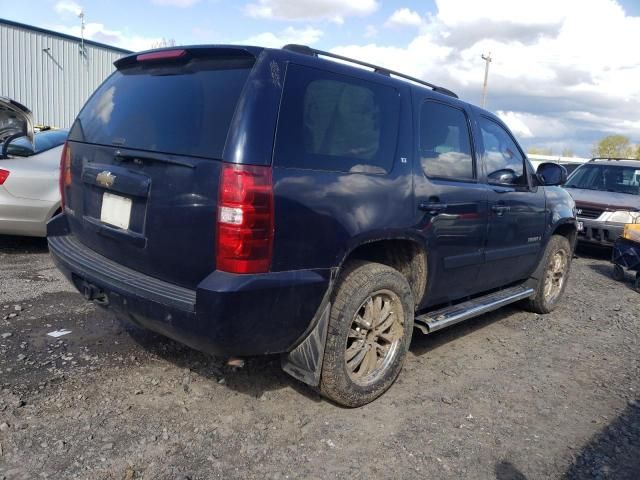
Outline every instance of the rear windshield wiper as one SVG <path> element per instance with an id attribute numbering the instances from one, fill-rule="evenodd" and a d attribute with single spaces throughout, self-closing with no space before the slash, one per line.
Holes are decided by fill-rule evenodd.
<path id="1" fill-rule="evenodd" d="M 119 150 L 114 155 L 115 159 L 120 161 L 129 160 L 156 161 L 174 164 L 190 168 L 196 168 L 193 163 L 175 158 L 173 155 L 163 154 L 156 154 L 148 152 L 143 153 L 133 152 L 123 152 Z"/>

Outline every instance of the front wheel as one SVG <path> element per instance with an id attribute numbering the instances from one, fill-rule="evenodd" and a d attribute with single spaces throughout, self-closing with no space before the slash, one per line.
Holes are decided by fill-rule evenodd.
<path id="1" fill-rule="evenodd" d="M 529 299 L 527 303 L 528 309 L 536 313 L 543 314 L 549 313 L 555 309 L 566 287 L 569 274 L 572 255 L 572 250 L 568 239 L 562 236 L 554 235 L 549 241 L 545 250 L 541 263 L 542 274 L 538 282 L 534 296 Z"/>
<path id="2" fill-rule="evenodd" d="M 347 267 L 337 288 L 332 305 L 321 375 L 320 391 L 325 396 L 339 404 L 350 407 L 362 406 L 376 399 L 392 385 L 401 370 L 410 342 L 413 328 L 414 306 L 412 291 L 405 277 L 396 270 L 383 264 L 355 262 Z"/>

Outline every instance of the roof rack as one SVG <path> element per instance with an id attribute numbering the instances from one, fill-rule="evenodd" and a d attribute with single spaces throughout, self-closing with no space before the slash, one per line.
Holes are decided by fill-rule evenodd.
<path id="1" fill-rule="evenodd" d="M 593 162 L 599 160 L 623 161 L 630 160 L 634 160 L 638 161 L 638 159 L 633 158 L 613 157 L 595 157 L 588 161 Z"/>
<path id="2" fill-rule="evenodd" d="M 450 90 L 402 73 L 362 61 L 325 51 L 315 49 L 305 45 L 293 44 L 286 44 L 283 49 L 306 55 L 315 57 L 322 56 L 338 59 L 347 62 L 353 63 L 373 69 L 374 72 L 387 76 L 396 76 L 426 86 L 439 93 L 447 95 L 456 98 L 459 96 Z"/>

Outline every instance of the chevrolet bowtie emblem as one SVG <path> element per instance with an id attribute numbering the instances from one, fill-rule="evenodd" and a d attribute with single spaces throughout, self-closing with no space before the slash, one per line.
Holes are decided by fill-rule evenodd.
<path id="1" fill-rule="evenodd" d="M 117 177 L 110 172 L 108 171 L 101 171 L 96 177 L 96 182 L 100 185 L 104 187 L 109 188 L 113 186 L 116 178 Z"/>

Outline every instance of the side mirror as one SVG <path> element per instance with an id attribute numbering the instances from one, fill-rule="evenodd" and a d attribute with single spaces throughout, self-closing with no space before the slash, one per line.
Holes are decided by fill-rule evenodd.
<path id="1" fill-rule="evenodd" d="M 541 185 L 552 186 L 563 185 L 566 181 L 568 176 L 566 168 L 564 166 L 554 163 L 541 163 L 537 169 L 536 174 Z"/>
<path id="2" fill-rule="evenodd" d="M 510 185 L 517 183 L 518 177 L 515 171 L 511 169 L 500 169 L 488 174 L 489 182 L 493 184 Z"/>

